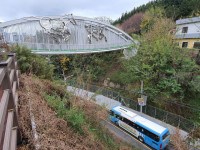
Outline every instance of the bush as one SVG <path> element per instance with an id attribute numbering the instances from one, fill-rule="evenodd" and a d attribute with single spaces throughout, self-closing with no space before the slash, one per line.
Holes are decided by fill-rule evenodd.
<path id="1" fill-rule="evenodd" d="M 62 100 L 61 97 L 56 93 L 55 93 L 52 95 L 46 94 L 48 93 L 43 93 L 44 96 L 47 101 L 55 111 L 59 112 L 57 113 L 58 117 L 63 118 L 69 121 L 72 128 L 76 131 L 81 134 L 84 134 L 83 127 L 86 121 L 85 115 L 83 110 L 74 106 L 71 108 L 67 108 L 69 107 L 68 103 L 71 103 L 66 101 L 65 96 Z"/>
<path id="2" fill-rule="evenodd" d="M 46 79 L 52 79 L 53 72 L 54 68 L 54 66 L 50 64 L 48 64 L 48 61 L 44 58 L 46 57 L 37 54 L 31 53 L 31 50 L 24 46 L 20 47 L 17 43 L 17 45 L 13 45 L 11 48 L 12 52 L 16 52 L 17 55 L 18 65 L 20 69 L 21 73 L 27 73 L 27 74 L 31 73 L 41 78 Z"/>

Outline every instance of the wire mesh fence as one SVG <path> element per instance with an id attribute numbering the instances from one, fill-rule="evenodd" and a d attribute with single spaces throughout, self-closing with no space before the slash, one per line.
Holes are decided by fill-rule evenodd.
<path id="1" fill-rule="evenodd" d="M 142 112 L 154 118 L 158 119 L 167 123 L 173 126 L 178 127 L 179 125 L 180 129 L 181 129 L 185 131 L 190 132 L 194 129 L 195 129 L 195 125 L 192 121 L 181 116 L 167 111 L 161 109 L 150 105 L 149 104 L 145 106 L 143 106 L 143 108 Z M 115 100 L 119 102 L 124 106 L 131 108 L 137 111 L 140 111 L 140 106 L 136 100 L 134 100 L 123 97 L 118 93 L 108 89 L 95 85 L 90 85 L 88 89 L 88 87 L 83 85 L 84 84 L 78 84 L 74 81 L 72 80 L 68 80 L 69 85 L 86 90 L 88 90 L 91 92 L 97 93 Z"/>

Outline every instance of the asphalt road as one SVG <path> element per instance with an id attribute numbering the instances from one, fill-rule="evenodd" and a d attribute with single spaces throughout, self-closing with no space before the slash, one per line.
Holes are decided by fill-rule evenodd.
<path id="1" fill-rule="evenodd" d="M 139 140 L 130 134 L 126 131 L 121 128 L 116 126 L 108 119 L 107 118 L 105 119 L 102 118 L 101 121 L 102 124 L 107 128 L 114 134 L 128 143 L 129 143 L 142 150 L 151 150 L 152 148 L 145 144 L 140 142 Z M 105 105 L 108 110 L 112 107 L 118 105 L 120 105 L 120 103 L 116 101 L 101 95 L 96 95 L 95 97 L 95 101 L 94 101 L 97 105 L 101 105 L 105 104 Z M 78 95 L 82 97 L 86 97 L 87 99 L 91 99 L 94 94 L 95 93 L 90 92 L 80 89 L 73 89 L 73 87 L 69 86 L 67 88 L 68 91 L 74 92 Z M 165 150 L 174 150 L 174 149 L 170 143 Z"/>

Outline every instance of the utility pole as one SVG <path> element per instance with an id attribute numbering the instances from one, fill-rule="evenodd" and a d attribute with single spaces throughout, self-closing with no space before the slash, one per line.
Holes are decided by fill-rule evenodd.
<path id="1" fill-rule="evenodd" d="M 141 96 L 142 98 L 143 90 L 143 80 L 141 80 Z M 140 111 L 142 114 L 142 105 L 140 105 Z"/>

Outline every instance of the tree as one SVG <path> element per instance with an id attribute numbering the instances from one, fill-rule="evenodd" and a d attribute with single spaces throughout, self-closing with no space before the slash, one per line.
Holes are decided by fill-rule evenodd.
<path id="1" fill-rule="evenodd" d="M 161 7 L 152 7 L 146 11 L 144 17 L 143 16 L 141 24 L 140 28 L 141 26 L 141 31 L 143 32 L 147 32 L 152 28 L 154 24 L 158 19 L 158 18 L 162 18 L 164 15 L 164 9 Z"/>
<path id="2" fill-rule="evenodd" d="M 141 30 L 140 26 L 142 21 L 142 19 L 144 15 L 144 13 L 137 13 L 135 14 L 127 20 L 126 21 L 122 23 L 122 30 L 123 30 L 129 34 L 133 33 L 138 34 L 140 34 Z"/>
<path id="3" fill-rule="evenodd" d="M 21 73 L 27 73 L 27 74 L 31 73 L 41 78 L 46 79 L 52 79 L 53 75 L 53 72 L 54 66 L 50 64 L 48 64 L 48 62 L 45 57 L 37 54 L 31 53 L 31 50 L 24 46 L 20 47 L 19 45 L 14 45 L 11 47 L 11 51 L 17 53 L 17 57 L 18 63 Z"/>
<path id="4" fill-rule="evenodd" d="M 3 37 L 4 36 L 0 35 L 0 50 L 3 51 L 1 50 L 9 52 L 8 51 L 10 50 L 8 45 L 9 44 L 3 41 Z"/>
<path id="5" fill-rule="evenodd" d="M 133 9 L 133 10 L 124 14 L 124 12 L 120 18 L 113 22 L 114 25 L 118 24 L 122 24 L 124 22 L 132 16 L 137 13 L 143 12 L 141 13 L 143 13 L 153 7 L 163 7 L 165 15 L 169 18 L 173 18 L 173 20 L 176 20 L 180 18 L 195 17 L 199 16 L 200 12 L 200 1 L 198 0 L 155 0 L 145 4 Z"/>
<path id="6" fill-rule="evenodd" d="M 69 64 L 70 60 L 69 57 L 68 57 L 64 55 L 60 55 L 59 57 L 61 65 L 62 70 L 66 73 L 69 69 Z"/>
<path id="7" fill-rule="evenodd" d="M 200 1 L 198 0 L 191 0 L 190 3 L 190 5 L 188 5 L 192 8 L 192 12 L 190 16 L 191 17 L 196 17 L 200 16 Z"/>
<path id="8" fill-rule="evenodd" d="M 198 94 L 200 94 L 199 86 L 200 87 L 199 81 L 200 79 L 200 69 L 193 59 L 190 55 L 188 49 L 181 49 L 177 47 L 172 37 L 169 33 L 170 30 L 176 26 L 170 19 L 162 18 L 157 18 L 151 30 L 143 34 L 142 40 L 140 41 L 141 45 L 136 56 L 128 60 L 123 61 L 125 72 L 120 75 L 124 78 L 124 83 L 136 83 L 143 79 L 146 86 L 146 90 L 155 95 L 161 95 L 178 97 L 180 99 L 189 98 Z"/>
<path id="9" fill-rule="evenodd" d="M 4 42 L 3 38 L 4 37 L 0 35 L 0 52 L 4 52 L 3 53 L 11 51 L 10 50 L 8 44 L 9 43 Z M 7 60 L 7 56 L 5 55 L 0 55 L 0 61 L 5 60 Z"/>

